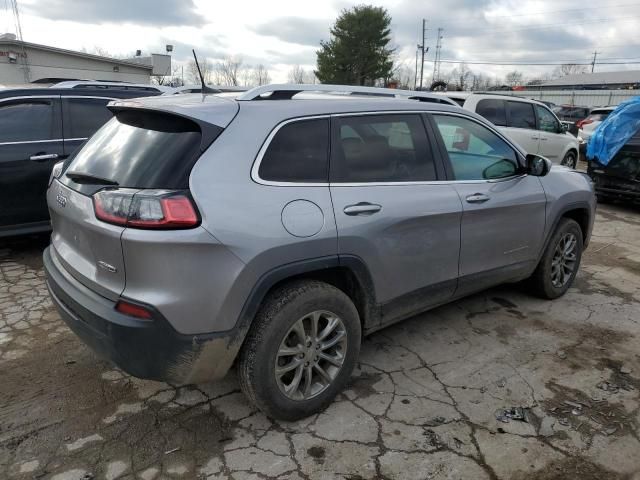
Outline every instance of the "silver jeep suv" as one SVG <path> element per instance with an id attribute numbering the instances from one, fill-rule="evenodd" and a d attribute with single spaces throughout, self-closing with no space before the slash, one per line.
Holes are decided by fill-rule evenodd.
<path id="1" fill-rule="evenodd" d="M 386 95 L 385 90 L 328 86 L 272 85 L 248 91 L 234 99 L 199 95 L 156 97 L 111 103 L 114 118 L 95 134 L 74 158 L 55 166 L 47 196 L 53 225 L 52 245 L 43 253 L 50 293 L 64 320 L 89 346 L 134 376 L 178 383 L 193 383 L 222 378 L 235 362 L 242 388 L 249 399 L 270 416 L 290 420 L 302 418 L 327 406 L 348 381 L 358 357 L 362 337 L 385 326 L 494 285 L 528 279 L 531 290 L 550 300 L 565 293 L 574 280 L 593 225 L 595 203 L 592 185 L 585 175 L 550 163 L 542 157 L 528 155 L 482 117 L 424 93 L 405 99 Z"/>

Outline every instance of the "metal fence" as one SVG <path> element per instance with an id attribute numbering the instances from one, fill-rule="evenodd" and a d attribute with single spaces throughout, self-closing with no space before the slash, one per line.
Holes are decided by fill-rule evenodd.
<path id="1" fill-rule="evenodd" d="M 559 105 L 564 104 L 589 107 L 618 105 L 619 103 L 636 96 L 640 96 L 640 90 L 540 90 L 525 90 L 523 91 L 511 91 L 498 92 L 501 94 L 519 96 L 551 102 Z"/>

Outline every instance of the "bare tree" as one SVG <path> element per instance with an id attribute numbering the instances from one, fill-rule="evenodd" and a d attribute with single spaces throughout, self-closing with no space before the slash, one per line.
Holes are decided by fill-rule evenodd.
<path id="1" fill-rule="evenodd" d="M 458 67 L 457 67 L 452 70 L 450 75 L 451 79 L 450 83 L 454 84 L 457 89 L 462 91 L 467 90 L 471 87 L 470 83 L 473 75 L 472 71 L 469 68 L 466 63 L 460 63 Z"/>
<path id="2" fill-rule="evenodd" d="M 517 86 L 522 84 L 524 78 L 523 73 L 516 70 L 515 70 L 511 72 L 510 72 L 505 76 L 505 80 L 506 84 L 512 87 Z"/>
<path id="3" fill-rule="evenodd" d="M 262 64 L 259 64 L 252 68 L 254 69 L 251 72 L 251 79 L 256 86 L 264 85 L 270 83 L 271 79 L 268 69 Z"/>
<path id="4" fill-rule="evenodd" d="M 405 89 L 414 90 L 415 73 L 415 69 L 404 64 L 395 64 L 397 65 L 393 73 L 392 79 L 397 82 L 398 88 Z"/>
<path id="5" fill-rule="evenodd" d="M 239 80 L 242 69 L 242 58 L 227 57 L 216 64 L 217 82 L 222 85 L 235 86 L 239 86 Z"/>
<path id="6" fill-rule="evenodd" d="M 200 84 L 201 80 L 199 74 L 196 64 L 194 60 L 190 60 L 186 66 L 186 71 L 187 81 L 191 84 Z M 211 83 L 211 79 L 213 70 L 213 67 L 210 61 L 206 58 L 200 58 L 198 61 L 204 80 L 206 84 Z"/>
<path id="7" fill-rule="evenodd" d="M 288 71 L 288 82 L 294 84 L 301 84 L 305 82 L 305 70 L 299 65 L 295 65 Z"/>

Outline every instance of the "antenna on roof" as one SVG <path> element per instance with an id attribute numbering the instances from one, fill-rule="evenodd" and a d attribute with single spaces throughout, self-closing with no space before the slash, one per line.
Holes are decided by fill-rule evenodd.
<path id="1" fill-rule="evenodd" d="M 196 67 L 198 71 L 199 76 L 201 80 L 201 90 L 203 94 L 208 93 L 219 93 L 222 91 L 215 89 L 213 89 L 207 86 L 205 83 L 203 75 L 194 49 L 192 49 Z"/>

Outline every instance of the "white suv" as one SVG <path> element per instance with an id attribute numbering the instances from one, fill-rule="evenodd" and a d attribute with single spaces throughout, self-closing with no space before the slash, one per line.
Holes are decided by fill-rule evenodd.
<path id="1" fill-rule="evenodd" d="M 447 92 L 443 94 L 453 100 L 465 109 L 475 112 L 487 119 L 518 144 L 529 154 L 536 154 L 546 157 L 553 162 L 575 168 L 577 163 L 579 146 L 577 138 L 566 131 L 559 119 L 547 106 L 537 101 L 518 97 L 487 93 Z"/>

